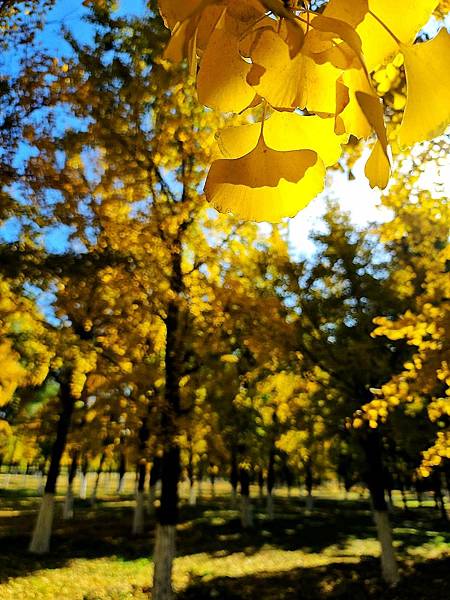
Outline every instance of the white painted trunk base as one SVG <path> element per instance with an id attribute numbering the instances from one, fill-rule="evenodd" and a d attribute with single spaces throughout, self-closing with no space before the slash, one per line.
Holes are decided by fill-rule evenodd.
<path id="1" fill-rule="evenodd" d="M 251 528 L 253 525 L 253 510 L 250 497 L 245 496 L 241 496 L 241 524 L 243 528 Z"/>
<path id="2" fill-rule="evenodd" d="M 154 570 L 152 596 L 152 600 L 172 600 L 173 596 L 172 581 L 172 569 L 175 556 L 175 547 L 176 529 L 174 525 L 162 525 L 158 524 L 156 530 L 156 535 L 154 555 Z"/>
<path id="3" fill-rule="evenodd" d="M 87 491 L 88 481 L 87 474 L 85 475 L 82 473 L 80 473 L 80 483 L 79 498 L 85 500 L 87 497 Z"/>
<path id="4" fill-rule="evenodd" d="M 121 477 L 119 474 L 119 477 L 117 489 L 117 494 L 122 494 L 124 489 L 125 481 L 125 475 Z"/>
<path id="5" fill-rule="evenodd" d="M 72 484 L 70 484 L 67 489 L 67 490 L 63 507 L 63 520 L 69 520 L 73 518 L 74 512 L 73 508 L 74 500 Z"/>
<path id="6" fill-rule="evenodd" d="M 381 558 L 382 574 L 385 581 L 394 586 L 399 581 L 399 577 L 392 536 L 392 530 L 387 511 L 379 511 L 373 510 L 373 515 L 377 530 L 378 539 L 381 547 Z"/>
<path id="7" fill-rule="evenodd" d="M 29 551 L 34 554 L 43 554 L 49 552 L 52 528 L 54 508 L 54 494 L 46 493 L 42 498 L 39 512 L 29 547 Z"/>
<path id="8" fill-rule="evenodd" d="M 190 487 L 189 492 L 189 498 L 188 502 L 190 506 L 195 506 L 197 502 L 197 494 L 196 489 L 194 484 L 193 483 Z"/>
<path id="9" fill-rule="evenodd" d="M 274 518 L 274 504 L 272 492 L 267 495 L 266 502 L 266 510 L 267 516 L 269 520 L 273 520 Z"/>
<path id="10" fill-rule="evenodd" d="M 141 491 L 136 493 L 136 502 L 135 504 L 133 521 L 132 532 L 135 535 L 141 535 L 144 530 L 144 516 L 145 498 L 145 493 Z"/>

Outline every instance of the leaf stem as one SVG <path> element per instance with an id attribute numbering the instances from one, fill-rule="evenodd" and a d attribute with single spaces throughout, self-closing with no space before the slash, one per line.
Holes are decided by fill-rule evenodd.
<path id="1" fill-rule="evenodd" d="M 381 19 L 374 13 L 370 10 L 368 12 L 385 30 L 394 40 L 399 46 L 403 43 L 397 38 L 397 37 Z"/>

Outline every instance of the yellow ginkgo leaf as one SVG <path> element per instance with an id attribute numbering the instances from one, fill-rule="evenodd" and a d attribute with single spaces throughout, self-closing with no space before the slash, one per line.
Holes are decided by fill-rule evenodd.
<path id="1" fill-rule="evenodd" d="M 205 191 L 207 198 L 215 208 L 222 212 L 232 212 L 237 216 L 248 220 L 278 222 L 284 217 L 292 217 L 324 188 L 325 167 L 315 151 L 307 150 L 280 152 L 269 149 L 261 136 L 256 148 L 243 157 L 234 160 L 226 159 L 216 160 L 212 165 L 205 184 Z"/>
<path id="2" fill-rule="evenodd" d="M 343 110 L 339 113 L 339 119 L 343 125 L 343 130 L 347 133 L 352 135 L 359 139 L 366 138 L 370 135 L 372 129 L 365 116 L 356 98 L 356 92 L 374 93 L 365 73 L 362 69 L 350 69 L 343 72 L 341 79 L 342 83 L 348 90 L 348 101 Z"/>
<path id="3" fill-rule="evenodd" d="M 164 54 L 164 58 L 176 62 L 181 62 L 184 58 L 188 58 L 190 63 L 193 67 L 190 72 L 196 76 L 197 54 L 199 49 L 203 51 L 207 45 L 211 36 L 223 13 L 223 6 L 209 5 L 202 10 L 194 11 L 194 14 L 182 21 L 177 22 L 173 28 L 171 37 L 166 47 Z"/>
<path id="4" fill-rule="evenodd" d="M 289 108 L 295 106 L 301 84 L 302 73 L 304 62 L 304 56 L 300 53 L 292 59 L 289 46 L 276 31 L 270 28 L 264 28 L 258 32 L 251 52 L 252 64 L 247 77 L 248 82 L 260 96 L 266 99 L 272 107 Z"/>
<path id="5" fill-rule="evenodd" d="M 390 174 L 390 162 L 388 154 L 388 143 L 384 119 L 384 115 L 382 105 L 379 98 L 375 95 L 363 92 L 356 92 L 356 98 L 369 124 L 374 130 L 378 139 L 366 164 L 365 173 L 368 178 L 371 187 L 379 187 L 383 189 L 387 186 Z"/>
<path id="6" fill-rule="evenodd" d="M 361 54 L 362 48 L 361 39 L 357 33 L 349 24 L 342 20 L 334 18 L 318 15 L 311 22 L 311 27 L 319 31 L 332 33 L 336 35 L 352 49 L 356 56 L 360 59 L 360 63 L 363 63 Z"/>
<path id="7" fill-rule="evenodd" d="M 390 162 L 388 154 L 388 143 L 383 114 L 383 110 L 379 98 L 373 95 L 362 92 L 356 92 L 356 98 L 369 124 L 374 130 L 378 138 L 373 148 L 365 167 L 365 173 L 372 188 L 377 187 L 383 189 L 388 185 L 390 174 Z"/>
<path id="8" fill-rule="evenodd" d="M 307 116 L 294 113 L 275 111 L 271 117 L 264 123 L 264 138 L 266 143 L 271 149 L 279 151 L 286 151 L 306 149 L 315 150 L 326 166 L 330 166 L 336 163 L 341 155 L 342 151 L 341 144 L 348 142 L 348 134 L 337 136 L 334 131 L 334 118 L 321 118 L 315 115 Z"/>
<path id="9" fill-rule="evenodd" d="M 355 94 L 358 102 L 369 124 L 374 130 L 384 149 L 387 149 L 388 144 L 384 118 L 383 108 L 380 99 L 372 93 L 366 93 L 358 90 Z"/>
<path id="10" fill-rule="evenodd" d="M 321 118 L 314 115 L 308 116 L 287 112 L 275 111 L 264 123 L 264 141 L 270 149 L 280 151 L 305 150 L 315 150 L 326 166 L 331 166 L 337 162 L 342 152 L 342 144 L 348 142 L 348 134 L 337 136 L 334 131 L 334 118 Z M 222 129 L 217 136 L 217 145 L 218 151 L 213 158 L 239 158 L 250 152 L 257 146 L 261 131 L 261 122 Z"/>
<path id="11" fill-rule="evenodd" d="M 185 20 L 204 3 L 204 0 L 183 0 L 183 2 L 179 2 L 179 0 L 158 0 L 158 2 L 160 13 L 167 28 L 173 29 L 177 22 L 181 22 Z"/>
<path id="12" fill-rule="evenodd" d="M 369 7 L 371 12 L 378 17 L 401 42 L 407 44 L 413 43 L 419 30 L 427 23 L 440 0 L 413 0 L 397 0 L 393 2 L 390 0 L 369 0 Z"/>
<path id="13" fill-rule="evenodd" d="M 319 63 L 313 55 L 309 56 L 304 56 L 302 76 L 299 96 L 297 99 L 297 106 L 308 111 L 328 115 L 333 115 L 336 113 L 337 97 L 337 82 L 342 73 L 342 69 L 335 66 L 332 62 L 333 48 L 321 54 Z M 328 53 L 330 60 L 322 62 L 323 59 Z"/>
<path id="14" fill-rule="evenodd" d="M 164 52 L 164 58 L 173 62 L 181 62 L 184 58 L 188 58 L 191 62 L 193 58 L 192 55 L 196 48 L 191 44 L 195 40 L 198 23 L 198 17 L 193 17 L 177 23 L 174 28 L 170 39 Z"/>
<path id="15" fill-rule="evenodd" d="M 443 133 L 450 122 L 450 98 L 449 94 L 450 84 L 450 36 L 443 28 L 435 38 L 427 42 L 410 46 L 402 45 L 401 50 L 404 56 L 407 84 L 407 98 L 403 120 L 398 132 L 398 141 L 401 146 L 408 146 L 420 141 L 428 140 Z"/>
<path id="16" fill-rule="evenodd" d="M 390 174 L 390 163 L 381 143 L 378 139 L 373 147 L 365 166 L 365 174 L 369 181 L 369 183 L 372 188 L 377 187 L 381 189 L 386 188 L 389 182 Z"/>
<path id="17" fill-rule="evenodd" d="M 373 70 L 398 52 L 398 44 L 395 38 L 406 44 L 412 43 L 418 32 L 428 21 L 439 0 L 417 0 L 413 2 L 409 0 L 369 0 L 369 11 L 361 22 L 361 15 L 365 9 L 364 2 L 356 1 L 357 9 L 353 15 L 354 0 L 330 0 L 323 15 L 343 19 L 352 26 L 357 25 L 356 30 L 362 42 L 362 50 L 366 65 L 369 71 Z"/>
<path id="18" fill-rule="evenodd" d="M 225 128 L 216 134 L 217 147 L 217 151 L 213 151 L 213 159 L 218 159 L 223 158 L 234 159 L 239 158 L 251 152 L 257 146 L 261 133 L 261 123 L 251 123 L 238 126 Z"/>
<path id="19" fill-rule="evenodd" d="M 224 15 L 212 34 L 202 58 L 197 80 L 197 86 L 199 101 L 206 106 L 224 112 L 240 112 L 249 106 L 255 98 L 255 92 L 247 82 L 246 78 L 252 66 L 244 61 L 239 52 L 239 39 L 237 21 Z"/>
<path id="20" fill-rule="evenodd" d="M 298 92 L 296 100 L 296 106 L 309 111 L 326 115 L 335 115 L 337 108 L 337 83 L 342 74 L 343 67 L 347 68 L 347 62 L 342 51 L 338 50 L 341 59 L 336 61 L 337 43 L 332 32 L 310 29 L 306 35 L 300 55 L 303 59 L 300 79 L 298 83 Z M 340 64 L 344 58 L 345 65 Z"/>
<path id="21" fill-rule="evenodd" d="M 344 21 L 353 27 L 355 27 L 364 20 L 369 9 L 368 0 L 330 0 L 324 11 L 325 16 L 330 17 Z"/>

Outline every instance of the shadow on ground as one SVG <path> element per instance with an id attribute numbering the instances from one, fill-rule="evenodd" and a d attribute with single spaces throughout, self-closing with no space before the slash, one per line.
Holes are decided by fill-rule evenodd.
<path id="1" fill-rule="evenodd" d="M 205 553 L 213 557 L 221 557 L 240 552 L 251 555 L 268 546 L 288 551 L 300 551 L 321 554 L 333 545 L 330 562 L 353 540 L 375 539 L 375 531 L 366 501 L 318 499 L 312 514 L 306 513 L 300 498 L 277 498 L 275 505 L 277 518 L 270 522 L 264 516 L 264 503 L 255 502 L 256 514 L 255 529 L 242 531 L 236 510 L 231 507 L 230 497 L 220 497 L 194 507 L 182 505 L 177 556 Z M 145 534 L 133 538 L 130 533 L 132 520 L 132 497 L 118 498 L 100 501 L 93 507 L 86 501 L 77 500 L 75 504 L 75 518 L 67 523 L 61 519 L 61 501 L 57 508 L 50 555 L 37 558 L 26 552 L 40 500 L 26 494 L 0 493 L 0 581 L 28 574 L 43 568 L 56 570 L 76 558 L 116 557 L 127 561 L 150 557 L 153 549 L 153 531 L 154 517 L 147 515 Z M 323 595 L 329 585 L 338 594 L 339 588 L 333 582 L 343 578 L 349 586 L 354 577 L 364 581 L 372 572 L 378 574 L 378 561 L 368 561 L 363 568 L 359 565 L 324 566 L 322 576 L 319 569 L 311 569 L 267 576 L 257 576 L 236 580 L 216 580 L 216 584 L 222 591 L 217 596 L 213 584 L 201 584 L 209 595 L 192 596 L 195 585 L 187 592 L 186 598 L 259 598 L 346 598 L 365 598 L 363 589 L 350 596 Z M 401 555 L 409 548 L 420 546 L 437 538 L 443 543 L 450 543 L 450 531 L 432 509 L 415 509 L 405 514 L 399 509 L 393 516 L 393 523 L 398 529 L 395 536 Z M 295 596 L 303 584 L 296 582 L 299 577 L 303 580 L 312 576 L 318 589 L 309 596 Z M 259 596 L 258 588 L 266 586 L 288 593 L 293 585 L 292 596 Z M 247 587 L 256 586 L 254 595 L 242 595 Z M 335 567 L 342 575 L 333 572 Z"/>
<path id="2" fill-rule="evenodd" d="M 403 577 L 401 582 L 396 588 L 388 589 L 379 578 L 379 564 L 377 559 L 364 559 L 357 564 L 330 563 L 324 566 L 304 569 L 299 568 L 280 573 L 264 573 L 236 578 L 221 577 L 206 581 L 193 581 L 184 592 L 177 596 L 177 600 L 209 600 L 215 598 L 219 600 L 389 600 L 448 600 L 450 596 L 450 556 L 449 558 L 432 560 L 419 564 L 414 567 L 403 564 Z"/>

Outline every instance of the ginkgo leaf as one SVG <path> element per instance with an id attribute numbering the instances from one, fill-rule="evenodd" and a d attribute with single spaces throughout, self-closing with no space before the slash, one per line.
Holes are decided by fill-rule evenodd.
<path id="1" fill-rule="evenodd" d="M 393 2 L 389 0 L 369 0 L 369 7 L 371 12 L 379 18 L 400 41 L 406 44 L 413 43 L 417 34 L 423 26 L 427 23 L 440 0 L 413 0 L 397 0 Z"/>
<path id="2" fill-rule="evenodd" d="M 276 222 L 287 216 L 293 216 L 323 189 L 325 173 L 325 167 L 315 152 L 310 150 L 279 152 L 269 149 L 261 136 L 256 148 L 243 157 L 233 160 L 226 159 L 216 160 L 212 165 L 205 184 L 205 191 L 207 198 L 215 208 L 223 212 L 232 212 L 243 219 Z"/>
<path id="3" fill-rule="evenodd" d="M 381 189 L 385 189 L 389 182 L 391 166 L 388 157 L 379 140 L 377 140 L 373 147 L 365 166 L 365 174 L 369 181 L 371 188 L 377 187 Z"/>
<path id="4" fill-rule="evenodd" d="M 240 112 L 251 104 L 255 96 L 255 90 L 247 83 L 246 78 L 252 66 L 244 61 L 239 52 L 239 41 L 238 28 L 235 20 L 224 15 L 212 34 L 202 58 L 197 80 L 197 86 L 199 101 L 206 106 L 224 112 Z"/>
<path id="5" fill-rule="evenodd" d="M 350 47 L 353 51 L 360 59 L 361 64 L 363 63 L 361 55 L 362 47 L 362 43 L 360 38 L 356 31 L 347 23 L 339 19 L 318 15 L 311 22 L 311 27 L 319 31 L 326 32 L 330 32 L 335 34 Z"/>
<path id="6" fill-rule="evenodd" d="M 355 96 L 368 122 L 374 130 L 384 149 L 388 144 L 384 118 L 383 108 L 380 100 L 376 95 L 360 91 L 355 92 Z"/>
<path id="7" fill-rule="evenodd" d="M 378 139 L 373 149 L 365 168 L 365 173 L 368 178 L 371 187 L 379 187 L 383 189 L 387 186 L 390 174 L 390 162 L 388 154 L 388 143 L 384 119 L 383 109 L 380 100 L 377 96 L 363 92 L 356 92 L 356 98 L 368 122 L 375 132 Z"/>
<path id="8" fill-rule="evenodd" d="M 341 79 L 343 86 L 347 87 L 348 95 L 348 101 L 342 110 L 338 112 L 338 121 L 342 122 L 343 127 L 345 132 L 354 136 L 359 139 L 368 137 L 372 129 L 356 98 L 356 92 L 374 93 L 365 73 L 362 69 L 349 69 L 343 72 Z M 338 127 L 337 132 L 341 132 Z"/>
<path id="9" fill-rule="evenodd" d="M 356 30 L 362 42 L 362 50 L 366 65 L 369 71 L 373 70 L 398 52 L 399 47 L 397 42 L 390 32 L 401 42 L 408 44 L 413 42 L 418 32 L 428 21 L 439 0 L 417 0 L 413 2 L 409 0 L 369 0 L 369 9 L 373 14 L 367 13 L 361 22 L 361 15 L 365 8 L 365 3 L 357 0 L 355 15 L 353 9 L 356 0 L 330 0 L 324 12 L 325 16 L 335 17 L 344 20 L 352 26 L 357 25 Z"/>
<path id="10" fill-rule="evenodd" d="M 330 0 L 324 11 L 325 16 L 330 17 L 344 21 L 354 28 L 363 21 L 369 9 L 368 0 Z"/>
<path id="11" fill-rule="evenodd" d="M 264 123 L 264 138 L 267 146 L 274 150 L 285 151 L 305 149 L 314 150 L 319 156 L 326 166 L 331 166 L 337 162 L 342 153 L 342 144 L 347 142 L 349 136 L 345 134 L 340 136 L 336 135 L 334 131 L 334 118 L 321 118 L 314 115 L 308 116 L 292 113 L 275 111 L 271 117 Z"/>
<path id="12" fill-rule="evenodd" d="M 404 56 L 407 84 L 407 98 L 405 110 L 402 122 L 398 132 L 398 141 L 401 146 L 408 146 L 420 141 L 428 140 L 443 133 L 450 122 L 450 99 L 449 95 L 450 83 L 450 36 L 443 28 L 436 37 L 430 41 L 409 46 L 402 45 L 401 50 Z"/>
<path id="13" fill-rule="evenodd" d="M 342 153 L 342 145 L 348 141 L 348 134 L 337 136 L 334 131 L 334 118 L 321 118 L 315 115 L 307 116 L 294 113 L 275 111 L 264 123 L 264 141 L 270 149 L 280 151 L 305 150 L 315 150 L 326 166 L 331 166 L 337 162 Z M 261 132 L 261 123 L 253 123 L 234 127 L 229 127 L 221 130 L 217 136 L 218 153 L 215 157 L 236 159 L 252 151 L 257 146 Z"/>
<path id="14" fill-rule="evenodd" d="M 158 2 L 160 13 L 167 28 L 172 29 L 179 22 L 183 22 L 203 4 L 203 0 L 183 0 L 183 2 L 179 2 L 179 0 L 158 0 Z"/>
<path id="15" fill-rule="evenodd" d="M 192 18 L 176 24 L 174 28 L 170 39 L 164 52 L 164 58 L 174 62 L 180 62 L 185 58 L 189 57 L 191 40 L 195 37 L 198 24 L 198 18 Z"/>
<path id="16" fill-rule="evenodd" d="M 303 65 L 296 104 L 299 108 L 305 108 L 311 112 L 333 115 L 336 113 L 336 104 L 337 82 L 342 73 L 342 69 L 334 65 L 332 61 L 334 50 L 333 46 L 321 53 L 319 58 L 313 53 L 308 53 L 309 47 L 314 44 L 314 39 L 319 33 L 311 29 L 305 37 L 305 42 L 302 51 L 298 56 L 303 58 Z"/>
<path id="17" fill-rule="evenodd" d="M 197 53 L 198 49 L 204 50 L 207 45 L 212 34 L 223 13 L 223 6 L 208 5 L 201 11 L 195 11 L 193 15 L 182 21 L 176 23 L 172 30 L 172 34 L 164 53 L 165 58 L 174 62 L 181 62 L 184 58 L 188 58 L 191 63 L 196 63 Z M 196 68 L 194 74 L 196 74 Z"/>
<path id="18" fill-rule="evenodd" d="M 288 108 L 294 106 L 299 93 L 299 88 L 301 81 L 304 58 L 301 53 L 291 59 L 289 46 L 280 36 L 277 32 L 270 28 L 265 28 L 258 32 L 251 53 L 253 64 L 250 69 L 247 77 L 247 81 L 261 97 L 265 98 L 273 107 Z"/>
<path id="19" fill-rule="evenodd" d="M 232 127 L 227 127 L 223 129 L 216 134 L 217 148 L 217 153 L 213 153 L 213 159 L 225 158 L 234 159 L 239 158 L 251 152 L 257 146 L 261 133 L 261 123 L 251 123 Z"/>

